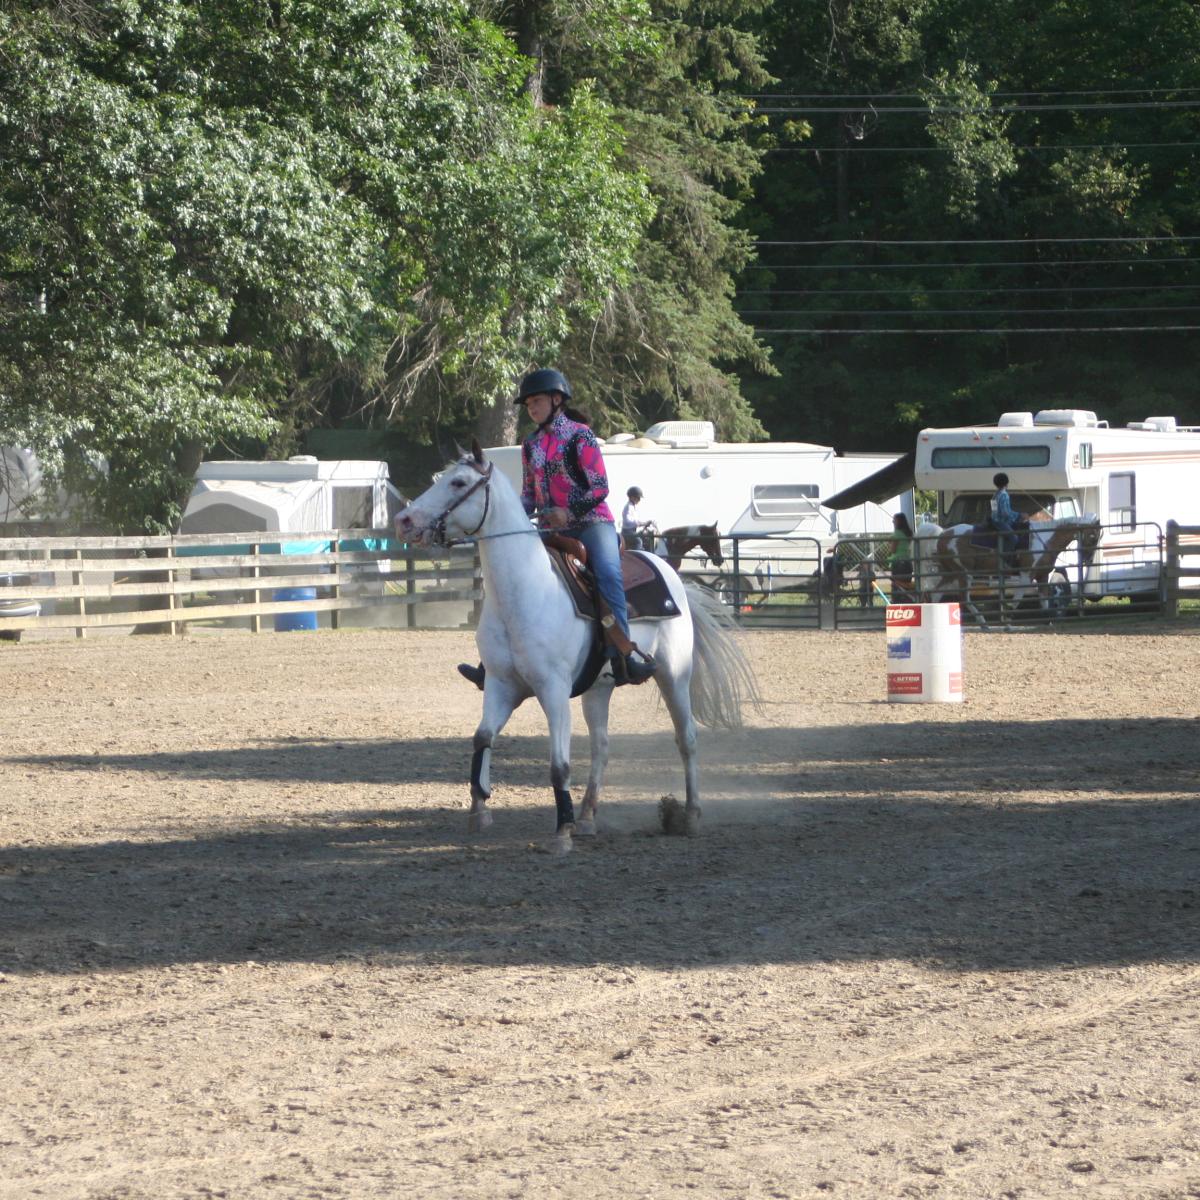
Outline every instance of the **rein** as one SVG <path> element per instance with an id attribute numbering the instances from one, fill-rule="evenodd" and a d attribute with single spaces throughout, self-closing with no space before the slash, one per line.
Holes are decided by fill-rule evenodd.
<path id="1" fill-rule="evenodd" d="M 438 543 L 447 547 L 460 544 L 472 540 L 476 541 L 489 540 L 510 536 L 529 534 L 540 536 L 541 531 L 533 527 L 482 535 L 478 533 L 487 519 L 490 507 L 490 478 L 495 465 L 489 462 L 485 470 L 468 462 L 476 470 L 480 477 L 475 483 L 446 508 L 432 524 Z M 448 538 L 446 532 L 446 520 L 453 511 L 472 496 L 480 487 L 484 488 L 484 509 L 481 519 L 473 531 L 465 532 L 462 537 L 457 539 Z"/>

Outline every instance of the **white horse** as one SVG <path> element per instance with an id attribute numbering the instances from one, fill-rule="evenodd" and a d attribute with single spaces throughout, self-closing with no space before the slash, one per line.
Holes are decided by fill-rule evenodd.
<path id="1" fill-rule="evenodd" d="M 533 695 L 547 716 L 550 738 L 550 777 L 557 806 L 556 852 L 569 851 L 572 834 L 594 835 L 597 809 L 609 753 L 608 716 L 614 681 L 606 668 L 581 698 L 590 737 L 591 765 L 578 823 L 570 794 L 571 691 L 595 644 L 595 623 L 577 616 L 570 596 L 510 484 L 485 458 L 477 445 L 434 479 L 434 485 L 396 515 L 397 536 L 429 545 L 474 538 L 479 548 L 485 598 L 475 641 L 486 670 L 482 718 L 473 738 L 468 831 L 481 831 L 493 822 L 486 805 L 491 795 L 490 762 L 494 742 L 518 705 Z M 687 833 L 698 832 L 700 805 L 696 753 L 697 721 L 712 727 L 740 728 L 742 703 L 758 703 L 756 684 L 745 657 L 731 636 L 732 620 L 721 602 L 706 589 L 686 583 L 660 559 L 644 555 L 659 565 L 678 616 L 633 622 L 631 640 L 657 661 L 656 682 L 669 710 L 685 775 Z"/>

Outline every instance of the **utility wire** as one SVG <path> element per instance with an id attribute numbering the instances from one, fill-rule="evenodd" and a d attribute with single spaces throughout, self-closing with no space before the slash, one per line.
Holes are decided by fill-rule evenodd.
<path id="1" fill-rule="evenodd" d="M 989 97 L 1016 98 L 1043 96 L 1074 96 L 1174 94 L 1200 91 L 1200 87 L 1190 86 L 1175 87 L 1123 88 L 1085 90 L 997 91 L 988 93 Z M 812 93 L 774 93 L 740 94 L 738 99 L 859 99 L 869 101 L 896 99 L 923 99 L 924 93 Z M 927 95 L 948 96 L 945 92 L 931 93 Z"/>
<path id="2" fill-rule="evenodd" d="M 969 262 L 954 261 L 946 262 L 911 263 L 849 264 L 783 264 L 775 265 L 758 263 L 748 264 L 741 270 L 789 271 L 821 271 L 826 272 L 868 270 L 876 271 L 925 269 L 929 268 L 988 269 L 995 267 L 1105 267 L 1115 264 L 1180 264 L 1195 265 L 1200 259 L 1177 256 L 1163 257 L 1128 257 L 1094 260 L 1009 260 Z"/>
<path id="3" fill-rule="evenodd" d="M 860 329 L 856 328 L 806 328 L 778 329 L 754 328 L 755 335 L 768 336 L 782 334 L 797 334 L 817 336 L 832 335 L 847 335 L 860 336 L 889 335 L 922 336 L 968 334 L 1009 336 L 1031 334 L 1094 333 L 1154 333 L 1192 331 L 1200 330 L 1200 325 L 1132 326 L 1109 326 L 1073 327 L 1068 326 L 1050 327 L 903 329 L 893 328 Z"/>
<path id="4" fill-rule="evenodd" d="M 952 153 L 956 148 L 935 146 L 913 147 L 886 147 L 864 146 L 852 143 L 840 146 L 814 147 L 774 147 L 763 150 L 767 154 L 793 153 L 798 154 L 834 154 L 847 150 L 857 154 L 866 153 Z M 1010 149 L 1024 153 L 1048 152 L 1079 149 L 1094 150 L 1141 149 L 1150 148 L 1197 148 L 1200 142 L 1195 141 L 1087 144 L 1032 145 L 1024 144 L 1010 145 Z"/>
<path id="5" fill-rule="evenodd" d="M 1200 242 L 1200 235 L 1127 235 L 1116 236 L 1043 237 L 1009 238 L 942 239 L 886 239 L 852 238 L 817 240 L 756 240 L 752 243 L 757 246 L 905 246 L 992 245 L 1019 245 L 1068 243 L 1183 242 Z"/>
<path id="6" fill-rule="evenodd" d="M 887 113 L 932 115 L 939 114 L 975 115 L 1057 111 L 1116 110 L 1149 109 L 1162 110 L 1200 107 L 1200 98 L 1184 100 L 1115 102 L 1111 103 L 998 105 L 952 105 L 941 107 L 926 105 L 892 105 L 812 106 L 804 105 L 779 107 L 755 106 L 755 114 L 860 114 L 868 108 L 873 115 L 881 116 Z"/>
<path id="7" fill-rule="evenodd" d="M 743 289 L 738 291 L 738 296 L 821 296 L 836 295 L 871 296 L 912 295 L 915 291 L 923 295 L 979 294 L 1035 294 L 1039 295 L 1099 292 L 1107 293 L 1114 292 L 1197 291 L 1200 287 L 1200 283 L 1194 284 L 1135 285 L 1056 287 L 1001 288 L 991 287 L 967 288 L 924 288 L 914 287 L 894 289 L 843 289 L 839 288 L 785 289 Z"/>
<path id="8" fill-rule="evenodd" d="M 757 316 L 888 316 L 893 317 L 899 315 L 918 317 L 956 315 L 1012 315 L 1019 314 L 1029 316 L 1069 313 L 1078 317 L 1104 313 L 1147 313 L 1200 311 L 1200 305 L 1178 306 L 1108 306 L 1081 308 L 1043 308 L 1039 307 L 1013 308 L 931 309 L 884 309 L 864 310 L 842 309 L 751 309 L 739 310 L 738 315 L 742 317 Z"/>

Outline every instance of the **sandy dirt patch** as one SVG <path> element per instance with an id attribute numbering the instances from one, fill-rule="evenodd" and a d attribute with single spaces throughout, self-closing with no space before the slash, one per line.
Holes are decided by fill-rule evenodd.
<path id="1" fill-rule="evenodd" d="M 479 696 L 452 668 L 475 653 L 470 634 L 362 631 L 1 643 L 0 846 L 0 1196 L 156 1200 L 190 1197 L 923 1197 L 1200 1197 L 1200 739 L 1200 642 L 1195 629 L 1137 626 L 1129 631 L 967 636 L 965 705 L 888 705 L 882 633 L 761 633 L 746 638 L 767 703 L 744 731 L 703 734 L 704 831 L 698 839 L 664 838 L 655 827 L 657 799 L 682 786 L 667 716 L 650 688 L 626 689 L 614 706 L 614 753 L 600 836 L 563 860 L 545 853 L 554 820 L 541 713 L 527 704 L 508 727 L 493 762 L 495 828 L 466 837 L 466 779 Z M 575 780 L 585 775 L 586 743 L 576 709 Z"/>

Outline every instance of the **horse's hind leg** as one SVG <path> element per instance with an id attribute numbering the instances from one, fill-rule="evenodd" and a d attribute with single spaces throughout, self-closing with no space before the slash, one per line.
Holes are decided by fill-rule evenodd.
<path id="1" fill-rule="evenodd" d="M 471 806 L 468 818 L 468 833 L 480 832 L 492 824 L 493 817 L 486 807 L 491 795 L 490 770 L 491 755 L 494 742 L 519 702 L 504 683 L 488 675 L 486 679 L 483 712 L 480 723 L 474 734 L 470 784 Z"/>
<path id="2" fill-rule="evenodd" d="M 571 722 L 569 684 L 560 685 L 557 681 L 553 687 L 539 693 L 538 698 L 548 721 L 551 752 L 551 779 L 556 805 L 556 832 L 555 853 L 567 853 L 571 848 L 571 836 L 575 830 L 575 815 L 570 790 L 570 748 Z"/>
<path id="3" fill-rule="evenodd" d="M 697 727 L 692 711 L 690 696 L 690 671 L 678 676 L 668 675 L 660 666 L 660 671 L 655 675 L 674 724 L 676 744 L 684 767 L 686 804 L 686 831 L 689 837 L 698 833 L 701 813 L 698 779 L 697 742 Z"/>
<path id="4" fill-rule="evenodd" d="M 588 782 L 576 826 L 576 833 L 580 836 L 595 835 L 598 800 L 602 787 L 609 754 L 608 720 L 613 688 L 606 683 L 601 683 L 586 691 L 582 698 L 582 708 L 589 732 L 590 750 L 590 762 Z"/>

